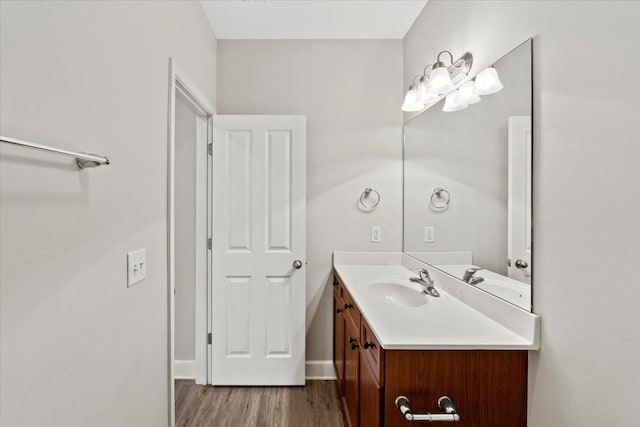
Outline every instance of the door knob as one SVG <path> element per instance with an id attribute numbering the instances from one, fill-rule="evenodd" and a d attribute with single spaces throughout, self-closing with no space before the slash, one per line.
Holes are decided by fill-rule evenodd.
<path id="1" fill-rule="evenodd" d="M 523 260 L 519 259 L 515 261 L 515 267 L 521 269 L 525 269 L 529 266 L 527 262 Z"/>
<path id="2" fill-rule="evenodd" d="M 303 265 L 301 260 L 297 260 L 293 261 L 293 267 L 296 269 L 300 269 L 302 266 Z"/>

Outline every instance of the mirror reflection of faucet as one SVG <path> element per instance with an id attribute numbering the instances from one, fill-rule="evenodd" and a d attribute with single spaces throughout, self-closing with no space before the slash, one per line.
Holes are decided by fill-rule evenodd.
<path id="1" fill-rule="evenodd" d="M 462 280 L 471 285 L 475 286 L 485 280 L 483 277 L 476 276 L 476 273 L 481 270 L 483 270 L 483 268 L 479 267 L 471 267 L 473 268 L 468 268 L 464 273 L 462 279 Z"/>
<path id="2" fill-rule="evenodd" d="M 410 280 L 413 283 L 417 283 L 423 288 L 423 292 L 433 297 L 440 297 L 439 293 L 434 286 L 434 281 L 430 277 L 429 272 L 423 268 L 419 268 L 415 270 L 419 275 L 419 277 L 411 277 Z"/>

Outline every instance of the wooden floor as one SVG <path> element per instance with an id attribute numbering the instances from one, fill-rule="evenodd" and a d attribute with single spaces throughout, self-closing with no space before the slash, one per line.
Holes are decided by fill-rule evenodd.
<path id="1" fill-rule="evenodd" d="M 200 386 L 189 380 L 176 380 L 176 427 L 254 427 L 345 427 L 336 381 L 307 381 L 306 387 L 224 387 Z"/>

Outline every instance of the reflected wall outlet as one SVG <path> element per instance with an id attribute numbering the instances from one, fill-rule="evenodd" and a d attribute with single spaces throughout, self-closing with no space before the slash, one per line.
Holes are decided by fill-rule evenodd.
<path id="1" fill-rule="evenodd" d="M 381 241 L 381 232 L 382 234 L 381 226 L 372 226 L 371 229 L 371 242 L 374 243 L 380 243 Z"/>
<path id="2" fill-rule="evenodd" d="M 424 227 L 424 242 L 427 243 L 434 243 L 435 241 L 435 228 L 432 226 L 426 226 L 428 227 Z"/>
<path id="3" fill-rule="evenodd" d="M 146 278 L 146 249 L 143 248 L 132 252 L 127 252 L 127 287 L 130 287 L 138 283 Z"/>

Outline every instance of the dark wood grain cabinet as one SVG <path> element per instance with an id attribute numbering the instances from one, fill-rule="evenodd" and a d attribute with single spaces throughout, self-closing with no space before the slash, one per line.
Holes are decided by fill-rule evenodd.
<path id="1" fill-rule="evenodd" d="M 396 397 L 402 395 L 407 396 L 415 413 L 440 412 L 437 403 L 439 397 L 445 395 L 452 399 L 460 416 L 460 421 L 455 424 L 461 427 L 517 427 L 526 426 L 527 372 L 528 358 L 527 351 L 465 350 L 389 350 L 382 348 L 337 274 L 335 274 L 334 301 L 334 361 L 347 424 L 352 427 L 396 427 L 426 424 L 422 422 L 411 422 L 404 419 L 395 406 Z"/>
<path id="2" fill-rule="evenodd" d="M 360 395 L 359 418 L 361 426 L 374 427 L 380 426 L 382 413 L 381 409 L 382 399 L 382 387 L 379 383 L 373 369 L 367 361 L 361 360 L 359 367 L 359 387 Z"/>
<path id="3" fill-rule="evenodd" d="M 343 393 L 344 387 L 344 352 L 345 348 L 344 343 L 345 328 L 344 321 L 344 301 L 339 293 L 340 289 L 337 280 L 334 283 L 334 336 L 333 352 L 335 369 L 338 381 L 338 387 L 340 392 Z"/>
<path id="4" fill-rule="evenodd" d="M 344 344 L 345 348 L 344 365 L 344 389 L 343 406 L 345 410 L 345 415 L 350 426 L 359 426 L 359 414 L 358 410 L 359 404 L 359 375 L 360 353 L 357 342 L 358 334 L 354 325 L 349 320 L 345 320 L 345 335 Z"/>

